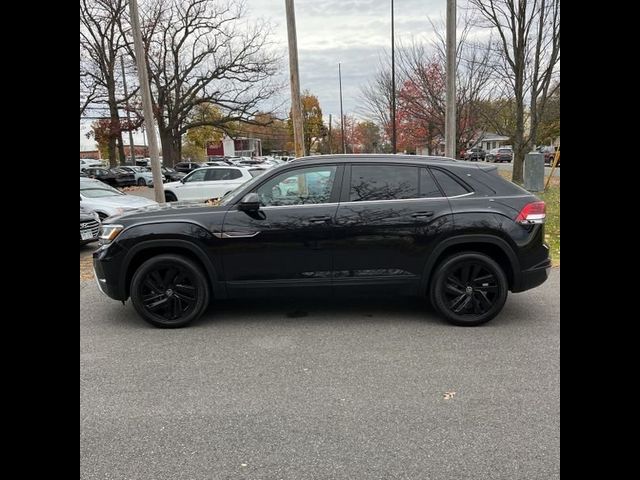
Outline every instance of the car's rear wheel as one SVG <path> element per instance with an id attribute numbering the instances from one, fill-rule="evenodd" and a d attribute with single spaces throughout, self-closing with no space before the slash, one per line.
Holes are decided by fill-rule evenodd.
<path id="1" fill-rule="evenodd" d="M 167 191 L 165 193 L 165 201 L 168 202 L 173 202 L 177 201 L 177 198 L 175 194 L 171 192 Z"/>
<path id="2" fill-rule="evenodd" d="M 437 267 L 431 282 L 430 293 L 431 302 L 437 311 L 449 322 L 461 326 L 473 326 L 482 324 L 494 318 L 502 309 L 506 301 L 508 290 L 508 283 L 506 275 L 498 263 L 488 256 L 477 252 L 461 252 L 448 257 Z"/>
<path id="3" fill-rule="evenodd" d="M 146 182 L 144 178 L 139 178 L 137 184 L 140 186 L 145 186 L 146 184 Z"/>
<path id="4" fill-rule="evenodd" d="M 201 316 L 209 302 L 209 287 L 204 273 L 192 260 L 179 255 L 167 254 L 153 257 L 142 264 L 134 273 L 131 284 L 131 299 L 135 309 L 144 320 L 158 327 L 165 328 L 175 328 L 184 326 Z"/>

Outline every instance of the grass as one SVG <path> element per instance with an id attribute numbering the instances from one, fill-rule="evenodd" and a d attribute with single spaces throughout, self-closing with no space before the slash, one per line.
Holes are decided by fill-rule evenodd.
<path id="1" fill-rule="evenodd" d="M 536 196 L 545 201 L 546 205 L 546 213 L 545 236 L 546 241 L 549 245 L 553 266 L 560 266 L 560 177 L 552 177 L 549 187 L 544 193 L 536 193 Z M 511 172 L 505 171 L 499 171 L 500 175 L 509 180 L 511 179 Z M 545 176 L 545 185 L 547 180 Z"/>

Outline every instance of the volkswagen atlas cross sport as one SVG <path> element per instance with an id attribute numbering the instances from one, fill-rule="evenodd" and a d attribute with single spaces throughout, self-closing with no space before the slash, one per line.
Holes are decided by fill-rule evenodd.
<path id="1" fill-rule="evenodd" d="M 538 286 L 546 280 L 551 266 L 548 247 L 544 242 L 545 204 L 532 194 L 499 176 L 495 166 L 435 157 L 363 154 L 305 157 L 274 168 L 254 178 L 223 197 L 215 207 L 207 204 L 165 204 L 105 219 L 101 232 L 101 246 L 94 254 L 94 270 L 99 289 L 113 299 L 125 302 L 129 297 L 140 316 L 157 327 L 181 327 L 198 318 L 213 299 L 300 293 L 321 296 L 334 294 L 395 292 L 425 297 L 446 320 L 457 325 L 479 325 L 493 318 L 502 310 L 509 292 L 520 292 Z"/>

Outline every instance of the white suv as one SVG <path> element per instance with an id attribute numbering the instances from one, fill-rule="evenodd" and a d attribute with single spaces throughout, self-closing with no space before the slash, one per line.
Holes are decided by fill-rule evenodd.
<path id="1" fill-rule="evenodd" d="M 230 166 L 228 167 L 218 166 L 212 167 L 202 167 L 195 170 L 188 174 L 180 181 L 167 183 L 164 185 L 165 197 L 167 202 L 184 200 L 197 201 L 204 201 L 209 199 L 218 198 L 223 196 L 257 175 L 263 173 L 263 169 L 253 169 Z"/>
<path id="2" fill-rule="evenodd" d="M 81 157 L 80 162 L 80 172 L 87 168 L 96 167 L 103 167 L 104 165 L 102 161 L 101 160 L 89 159 L 82 159 Z"/>

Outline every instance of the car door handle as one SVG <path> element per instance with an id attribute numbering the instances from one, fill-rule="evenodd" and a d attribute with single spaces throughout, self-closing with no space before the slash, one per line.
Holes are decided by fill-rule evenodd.
<path id="1" fill-rule="evenodd" d="M 423 218 L 430 217 L 434 215 L 434 212 L 432 211 L 425 211 L 423 212 L 416 212 L 410 215 L 413 217 L 416 218 Z"/>
<path id="2" fill-rule="evenodd" d="M 314 216 L 316 217 L 311 217 L 309 218 L 309 222 L 314 223 L 325 223 L 331 221 L 332 217 L 328 216 Z"/>

